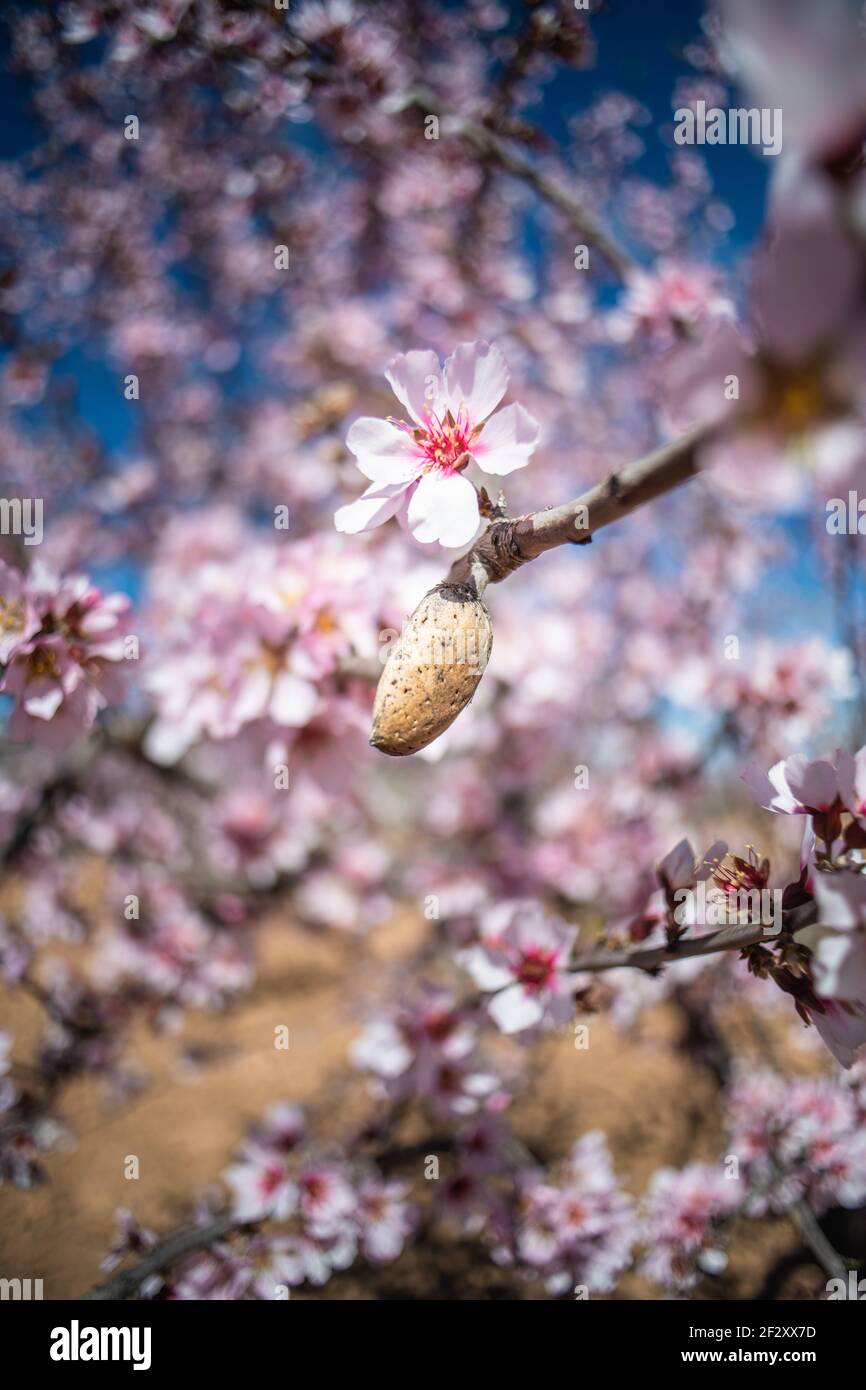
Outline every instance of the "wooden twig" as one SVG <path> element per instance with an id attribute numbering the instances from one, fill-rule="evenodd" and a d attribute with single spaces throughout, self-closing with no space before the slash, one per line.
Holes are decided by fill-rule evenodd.
<path id="1" fill-rule="evenodd" d="M 469 585 L 480 595 L 488 583 L 498 582 L 527 562 L 562 544 L 587 544 L 597 531 L 686 482 L 698 472 L 700 446 L 710 438 L 710 430 L 700 426 L 676 440 L 610 474 L 607 478 L 576 498 L 557 507 L 548 508 L 511 521 L 498 521 L 489 526 L 470 552 L 453 564 L 446 582 Z"/>
<path id="2" fill-rule="evenodd" d="M 539 168 L 536 163 L 486 125 L 442 109 L 442 104 L 432 91 L 417 87 L 410 95 L 406 104 L 414 106 L 429 115 L 436 115 L 447 131 L 464 139 L 475 148 L 483 163 L 493 164 L 525 183 L 544 201 L 561 212 L 575 232 L 601 253 L 620 279 L 624 279 L 634 267 L 634 262 L 627 252 L 601 224 L 585 205 L 553 177 Z"/>
<path id="3" fill-rule="evenodd" d="M 179 1259 L 207 1247 L 244 1227 L 231 1213 L 226 1213 L 205 1225 L 176 1233 L 160 1242 L 135 1265 L 119 1271 L 81 1296 L 82 1301 L 119 1301 L 127 1299 L 137 1292 L 148 1277 L 166 1269 Z"/>
<path id="4" fill-rule="evenodd" d="M 575 973 L 596 973 L 612 969 L 629 967 L 653 971 L 666 964 L 689 958 L 704 956 L 730 950 L 741 949 L 770 938 L 766 938 L 764 925 L 750 923 L 724 927 L 699 937 L 681 939 L 673 948 L 666 944 L 648 948 L 643 947 L 616 949 L 608 948 L 588 951 L 573 957 L 571 964 Z"/>

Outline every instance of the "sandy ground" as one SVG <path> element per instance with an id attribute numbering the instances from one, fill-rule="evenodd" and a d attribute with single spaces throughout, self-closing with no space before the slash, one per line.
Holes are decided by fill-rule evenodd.
<path id="1" fill-rule="evenodd" d="M 430 926 L 405 914 L 364 943 L 338 934 L 318 936 L 276 919 L 261 930 L 261 971 L 253 992 L 224 1016 L 189 1015 L 182 1035 L 155 1037 L 141 1029 L 130 1052 L 149 1075 L 149 1086 L 120 1110 L 107 1109 L 103 1091 L 91 1081 L 76 1081 L 65 1090 L 63 1108 L 75 1142 L 46 1156 L 48 1183 L 31 1193 L 0 1189 L 0 1275 L 43 1278 L 45 1298 L 75 1297 L 101 1278 L 97 1266 L 114 1231 L 114 1211 L 128 1205 L 145 1224 L 166 1232 L 183 1221 L 190 1195 L 216 1181 L 250 1122 L 276 1099 L 294 1099 L 311 1105 L 312 1127 L 326 1137 L 356 1126 L 371 1107 L 364 1081 L 347 1066 L 346 1050 L 364 1015 L 359 1001 L 388 991 Z M 640 1038 L 629 1039 L 593 1017 L 589 1050 L 577 1051 L 570 1036 L 552 1038 L 532 1053 L 531 1083 L 512 1113 L 525 1140 L 546 1157 L 561 1155 L 578 1136 L 592 1127 L 606 1130 L 617 1166 L 631 1191 L 639 1194 L 656 1166 L 718 1157 L 722 1145 L 717 1086 L 710 1072 L 676 1048 L 683 1018 L 667 1005 L 645 1017 Z M 445 1238 L 406 1253 L 397 1263 L 371 1275 L 342 1274 L 312 1296 L 330 1298 L 514 1298 L 513 1276 L 497 1270 L 478 1250 Z M 784 1221 L 741 1223 L 732 1243 L 729 1270 L 703 1296 L 754 1299 L 777 1260 L 800 1245 L 792 1226 Z M 3 1025 L 16 1035 L 15 1057 L 26 1060 L 41 1025 L 38 1007 L 28 999 L 0 997 Z M 824 1278 L 807 1262 L 782 1281 L 784 1297 L 811 1297 Z M 658 1297 L 633 1273 L 622 1281 L 617 1297 Z M 291 1029 L 289 1051 L 274 1048 L 274 1027 L 282 1023 Z M 748 1031 L 734 1017 L 730 1024 L 738 1048 L 749 1049 Z M 123 1176 L 127 1155 L 139 1157 L 140 1178 L 132 1182 Z M 425 1186 L 420 1160 L 408 1174 L 417 1193 Z M 202 1059 L 197 1066 L 178 1058 L 192 1048 Z M 544 1296 L 541 1290 L 529 1288 L 516 1296 Z"/>

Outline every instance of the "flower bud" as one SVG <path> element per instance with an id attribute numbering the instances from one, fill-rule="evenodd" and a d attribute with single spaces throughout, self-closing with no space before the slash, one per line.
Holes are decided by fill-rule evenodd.
<path id="1" fill-rule="evenodd" d="M 371 744 L 382 752 L 395 756 L 409 755 L 425 747 L 446 730 L 471 699 L 487 665 L 492 643 L 492 627 L 488 609 L 469 587 L 445 583 L 425 595 L 407 623 L 402 634 L 391 651 L 379 681 L 374 704 Z"/>

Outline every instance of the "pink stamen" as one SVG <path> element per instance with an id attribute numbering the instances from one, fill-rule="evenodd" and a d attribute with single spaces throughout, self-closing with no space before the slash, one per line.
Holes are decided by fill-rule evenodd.
<path id="1" fill-rule="evenodd" d="M 412 436 L 416 443 L 419 455 L 423 460 L 422 471 L 427 472 L 435 470 L 447 475 L 462 471 L 468 463 L 480 427 L 471 425 L 465 407 L 461 404 L 456 421 L 449 415 L 443 420 L 432 412 L 425 413 L 422 427 L 413 427 L 405 422 L 389 417 L 389 422 Z"/>

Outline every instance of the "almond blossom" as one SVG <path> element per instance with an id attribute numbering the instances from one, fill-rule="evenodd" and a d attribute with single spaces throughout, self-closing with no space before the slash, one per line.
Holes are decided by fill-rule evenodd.
<path id="1" fill-rule="evenodd" d="M 280 1157 L 265 1150 L 250 1149 L 241 1161 L 226 1170 L 225 1178 L 233 1192 L 233 1210 L 238 1219 L 242 1221 L 261 1219 L 265 1214 L 283 1218 L 293 1213 L 297 1204 L 297 1186 L 289 1180 L 284 1161 Z"/>
<path id="2" fill-rule="evenodd" d="M 833 808 L 839 794 L 839 773 L 836 767 L 824 760 L 810 761 L 802 754 L 797 754 L 777 763 L 767 773 L 753 763 L 744 772 L 741 777 L 760 806 L 776 812 L 786 814 L 814 814 L 827 812 Z"/>
<path id="3" fill-rule="evenodd" d="M 855 1085 L 824 1078 L 793 1078 L 750 1070 L 737 1077 L 731 1089 L 729 1103 L 730 1152 L 738 1157 L 740 1173 L 745 1185 L 746 1209 L 753 1214 L 786 1209 L 805 1196 L 818 1215 L 834 1205 L 856 1208 L 866 1197 L 866 1128 Z"/>
<path id="4" fill-rule="evenodd" d="M 648 1252 L 643 1267 L 648 1278 L 678 1292 L 694 1287 L 702 1272 L 719 1273 L 727 1263 L 722 1240 L 723 1227 L 741 1203 L 745 1194 L 743 1183 L 728 1176 L 721 1164 L 692 1163 L 680 1170 L 665 1168 L 654 1172 L 643 1202 L 641 1214 L 641 1240 Z"/>
<path id="5" fill-rule="evenodd" d="M 567 973 L 570 955 L 577 935 L 576 929 L 546 915 L 535 903 L 516 901 L 489 910 L 482 920 L 482 942 L 462 953 L 460 959 L 481 990 L 491 996 L 487 1003 L 488 1013 L 504 1033 L 516 1033 L 544 1024 L 555 1026 L 566 1022 L 573 1016 L 576 979 Z"/>
<path id="6" fill-rule="evenodd" d="M 362 417 L 351 426 L 346 442 L 361 472 L 372 481 L 360 499 L 336 511 L 336 529 L 353 534 L 372 529 L 396 514 L 418 542 L 458 548 L 471 542 L 480 528 L 478 491 L 464 474 L 473 460 L 487 474 L 503 476 L 527 465 L 539 439 L 539 427 L 530 414 L 516 402 L 496 411 L 507 389 L 510 373 L 497 346 L 480 341 L 459 345 L 442 367 L 433 351 L 415 350 L 392 359 L 384 374 L 411 421 Z"/>
<path id="7" fill-rule="evenodd" d="M 127 598 L 119 594 L 106 596 L 82 575 L 61 579 L 38 562 L 26 579 L 0 560 L 0 659 L 5 664 L 0 691 L 13 697 L 15 705 L 9 724 L 9 737 L 15 741 L 31 741 L 60 749 L 91 727 L 99 710 L 124 694 L 120 664 L 125 657 L 123 620 L 131 607 Z"/>
<path id="8" fill-rule="evenodd" d="M 623 1268 L 627 1266 L 634 1239 L 634 1201 L 619 1185 L 604 1135 L 594 1130 L 582 1136 L 553 1174 L 526 1173 L 521 1184 L 521 1207 L 516 1238 L 516 1258 L 543 1278 L 549 1293 L 570 1294 L 576 1285 L 585 1284 L 591 1293 L 610 1291 Z"/>
<path id="9" fill-rule="evenodd" d="M 866 1010 L 866 876 L 856 871 L 843 871 L 835 873 L 817 872 L 814 877 L 814 890 L 821 928 L 825 928 L 814 947 L 814 972 L 819 995 Z"/>
<path id="10" fill-rule="evenodd" d="M 470 1116 L 489 1106 L 500 1106 L 506 1100 L 499 1078 L 478 1058 L 478 1029 L 469 1009 L 459 1007 L 447 992 L 431 988 L 424 991 L 418 999 L 383 1017 L 373 1017 L 349 1049 L 353 1064 L 372 1075 L 374 1091 L 399 1102 L 415 1095 L 438 1113 L 450 1116 Z"/>
<path id="11" fill-rule="evenodd" d="M 616 311 L 610 316 L 608 328 L 613 339 L 626 341 L 643 331 L 663 341 L 674 341 L 706 320 L 734 317 L 734 304 L 720 292 L 717 273 L 712 267 L 662 259 L 652 273 L 637 269 L 629 275 L 626 290 Z"/>

